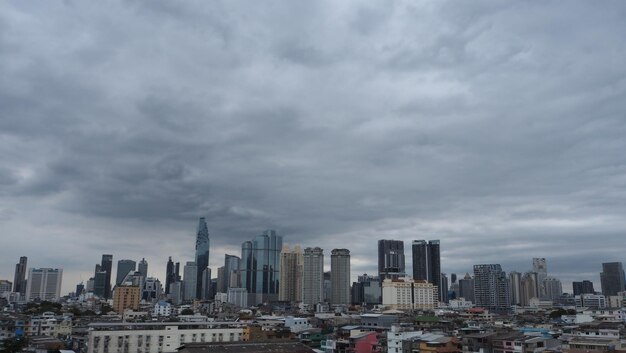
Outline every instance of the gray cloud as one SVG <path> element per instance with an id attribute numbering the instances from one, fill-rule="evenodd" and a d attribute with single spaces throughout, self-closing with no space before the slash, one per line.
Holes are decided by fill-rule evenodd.
<path id="1" fill-rule="evenodd" d="M 12 278 L 13 264 L 21 254 L 30 256 L 32 266 L 57 266 L 66 268 L 65 290 L 87 277 L 102 253 L 113 253 L 116 259 L 147 257 L 152 273 L 162 277 L 168 254 L 183 262 L 192 257 L 196 217 L 207 216 L 213 243 L 211 266 L 218 267 L 225 251 L 237 254 L 240 243 L 267 228 L 276 228 L 289 244 L 351 248 L 354 273 L 373 272 L 377 238 L 411 239 L 442 239 L 444 272 L 469 273 L 475 263 L 498 262 L 508 270 L 527 270 L 532 256 L 547 256 L 550 271 L 567 281 L 584 278 L 597 281 L 601 261 L 622 261 L 626 175 L 624 102 L 626 46 L 623 39 L 626 5 L 614 1 L 601 8 L 584 2 L 569 2 L 567 11 L 558 3 L 444 2 L 353 3 L 315 2 L 226 3 L 193 1 L 174 5 L 165 1 L 123 1 L 100 4 L 67 1 L 34 5 L 12 2 L 0 9 L 0 232 L 2 239 L 17 239 L 0 248 L 0 278 Z"/>

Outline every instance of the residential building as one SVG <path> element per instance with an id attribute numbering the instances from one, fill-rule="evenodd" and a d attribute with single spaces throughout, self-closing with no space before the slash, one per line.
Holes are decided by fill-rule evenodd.
<path id="1" fill-rule="evenodd" d="M 42 300 L 55 301 L 59 299 L 60 295 L 63 269 L 53 268 L 30 268 L 28 272 L 28 278 L 26 290 L 26 301 L 30 301 L 38 299 Z"/>
<path id="2" fill-rule="evenodd" d="M 331 304 L 336 305 L 350 305 L 350 251 L 347 249 L 332 249 L 331 254 Z"/>
<path id="3" fill-rule="evenodd" d="M 404 277 L 405 278 L 391 279 L 387 278 L 382 283 L 382 304 L 392 309 L 405 310 L 418 310 L 433 309 L 437 307 L 438 303 L 438 290 L 433 284 L 422 280 L 415 280 Z"/>
<path id="4" fill-rule="evenodd" d="M 414 240 L 412 243 L 413 278 L 417 280 L 424 280 L 433 284 L 438 288 L 439 301 L 443 302 L 447 302 L 447 285 L 444 289 L 441 282 L 442 276 L 441 272 L 440 251 L 440 240 L 431 240 L 427 242 L 424 240 Z"/>
<path id="5" fill-rule="evenodd" d="M 13 287 L 13 283 L 7 280 L 0 280 L 0 295 L 6 292 L 11 292 Z"/>
<path id="6" fill-rule="evenodd" d="M 288 245 L 284 245 L 280 255 L 280 275 L 279 298 L 280 301 L 293 302 L 302 302 L 303 280 L 303 270 L 304 254 L 299 246 L 295 246 L 291 251 Z"/>
<path id="7" fill-rule="evenodd" d="M 125 310 L 129 309 L 135 311 L 139 310 L 139 305 L 141 297 L 141 288 L 138 286 L 121 284 L 116 286 L 113 297 L 113 310 L 118 314 L 123 314 Z"/>
<path id="8" fill-rule="evenodd" d="M 530 305 L 530 301 L 535 298 L 539 298 L 539 287 L 538 280 L 536 272 L 526 272 L 522 277 L 520 283 L 520 305 L 526 307 Z"/>
<path id="9" fill-rule="evenodd" d="M 500 264 L 483 264 L 479 265 L 474 265 L 474 282 L 475 302 L 476 306 L 481 307 L 493 312 L 507 312 L 510 308 L 510 301 L 508 283 L 506 274 L 502 269 Z"/>
<path id="10" fill-rule="evenodd" d="M 323 249 L 317 247 L 313 248 L 305 248 L 303 256 L 303 290 L 302 299 L 303 303 L 313 305 L 323 301 L 324 282 L 324 260 Z"/>
<path id="11" fill-rule="evenodd" d="M 397 278 L 406 276 L 405 265 L 404 242 L 400 240 L 378 240 L 378 274 L 381 281 L 387 278 Z"/>
<path id="12" fill-rule="evenodd" d="M 278 299 L 279 284 L 280 278 L 280 253 L 282 249 L 282 236 L 277 235 L 274 230 L 268 230 L 257 236 L 251 241 L 247 241 L 242 244 L 242 252 L 240 268 L 241 280 L 241 288 L 246 288 L 248 292 L 248 305 L 256 305 L 260 303 L 274 301 Z"/>

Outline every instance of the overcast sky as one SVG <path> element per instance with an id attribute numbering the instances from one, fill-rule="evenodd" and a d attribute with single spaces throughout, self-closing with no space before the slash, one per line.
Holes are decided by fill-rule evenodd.
<path id="1" fill-rule="evenodd" d="M 375 272 L 377 239 L 404 239 L 409 270 L 411 239 L 441 239 L 443 272 L 470 273 L 474 263 L 501 263 L 505 270 L 529 271 L 532 257 L 547 257 L 549 271 L 570 289 L 572 280 L 591 279 L 599 289 L 601 262 L 626 260 L 626 3 L 620 0 L 597 3 L 585 1 L 280 1 L 49 1 L 33 3 L 15 0 L 0 4 L 0 279 L 13 280 L 14 265 L 22 254 L 29 257 L 29 267 L 63 267 L 63 292 L 69 292 L 81 280 L 88 280 L 102 253 L 149 262 L 149 273 L 163 279 L 168 255 L 181 262 L 192 260 L 197 217 L 206 216 L 211 238 L 211 267 L 221 266 L 226 252 L 239 255 L 241 243 L 271 227 L 283 235 L 285 244 L 323 247 L 328 257 L 332 248 L 347 247 L 352 253 L 352 275 Z"/>

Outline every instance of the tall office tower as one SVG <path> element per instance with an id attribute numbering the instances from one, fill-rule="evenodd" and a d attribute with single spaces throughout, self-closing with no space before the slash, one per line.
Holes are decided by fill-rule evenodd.
<path id="1" fill-rule="evenodd" d="M 157 278 L 151 277 L 144 278 L 141 274 L 137 276 L 143 279 L 142 294 L 142 300 L 154 303 L 159 300 L 163 291 L 161 283 Z"/>
<path id="2" fill-rule="evenodd" d="M 543 286 L 543 281 L 547 278 L 548 274 L 546 259 L 544 258 L 533 258 L 533 272 L 537 273 L 537 277 L 538 289 L 539 298 L 545 298 L 545 289 Z"/>
<path id="3" fill-rule="evenodd" d="M 510 308 L 510 301 L 508 289 L 508 283 L 506 274 L 502 269 L 500 264 L 482 264 L 480 265 L 474 265 L 474 270 L 475 302 L 476 306 L 485 308 L 494 312 L 507 312 Z"/>
<path id="4" fill-rule="evenodd" d="M 106 300 L 111 298 L 111 281 L 112 271 L 113 255 L 107 254 L 103 254 L 101 262 L 100 271 L 105 271 L 106 275 L 104 286 L 104 292 L 103 296 Z"/>
<path id="5" fill-rule="evenodd" d="M 218 293 L 227 293 L 227 288 L 226 281 L 225 270 L 224 266 L 222 266 L 217 269 L 217 288 L 216 288 Z"/>
<path id="6" fill-rule="evenodd" d="M 197 275 L 198 271 L 198 268 L 195 262 L 191 261 L 186 263 L 183 270 L 183 301 L 192 301 L 197 298 L 196 294 L 198 277 Z"/>
<path id="7" fill-rule="evenodd" d="M 404 242 L 399 240 L 378 240 L 378 270 L 379 278 L 382 284 L 384 279 L 389 278 L 395 279 L 406 276 L 405 267 Z"/>
<path id="8" fill-rule="evenodd" d="M 529 306 L 531 299 L 539 298 L 539 293 L 538 276 L 536 272 L 527 272 L 521 277 L 520 284 L 520 305 L 525 307 Z"/>
<path id="9" fill-rule="evenodd" d="M 302 302 L 303 270 L 303 266 L 304 256 L 300 246 L 295 246 L 291 251 L 288 245 L 284 245 L 280 255 L 280 276 L 279 299 L 280 301 L 293 302 Z"/>
<path id="10" fill-rule="evenodd" d="M 266 230 L 262 235 L 258 235 L 251 241 L 247 241 L 242 244 L 242 252 L 240 268 L 241 276 L 242 288 L 246 288 L 248 292 L 248 305 L 256 305 L 260 303 L 274 301 L 278 300 L 278 294 L 280 275 L 280 254 L 282 247 L 282 236 L 277 235 L 274 230 Z"/>
<path id="11" fill-rule="evenodd" d="M 438 300 L 441 302 L 447 303 L 449 300 L 449 290 L 448 292 L 449 287 L 448 283 L 448 279 L 445 273 L 442 273 L 440 279 L 440 286 L 438 289 Z"/>
<path id="12" fill-rule="evenodd" d="M 22 256 L 17 264 L 16 263 L 15 270 L 13 286 L 13 292 L 20 293 L 23 297 L 26 293 L 26 288 L 27 284 L 26 282 L 27 260 L 27 256 Z"/>
<path id="13" fill-rule="evenodd" d="M 197 268 L 197 276 L 196 285 L 197 285 L 195 297 L 199 299 L 208 299 L 208 293 L 203 291 L 202 280 L 203 276 L 207 276 L 205 272 L 208 268 L 209 264 L 209 252 L 210 244 L 208 228 L 204 217 L 200 217 L 196 235 L 195 256 L 195 261 Z"/>
<path id="14" fill-rule="evenodd" d="M 573 294 L 574 296 L 584 294 L 593 294 L 595 293 L 593 284 L 590 280 L 584 280 L 579 282 L 574 281 L 572 284 L 573 290 Z"/>
<path id="15" fill-rule="evenodd" d="M 166 268 L 165 292 L 165 294 L 170 294 L 170 285 L 175 282 L 177 281 L 175 269 L 171 256 L 170 256 L 167 263 Z"/>
<path id="16" fill-rule="evenodd" d="M 427 242 L 424 240 L 414 240 L 412 244 L 413 270 L 413 278 L 417 280 L 424 280 L 437 286 L 439 293 L 439 301 L 443 302 L 447 302 L 447 297 L 444 293 L 444 288 L 441 284 L 440 240 L 431 240 Z"/>
<path id="17" fill-rule="evenodd" d="M 183 293 L 184 291 L 183 282 L 179 281 L 175 281 L 171 283 L 170 284 L 168 298 L 172 300 L 172 304 L 177 305 L 178 305 L 182 304 L 183 300 Z"/>
<path id="18" fill-rule="evenodd" d="M 82 281 L 81 283 L 77 284 L 75 292 L 76 297 L 80 296 L 80 295 L 84 294 L 85 290 L 85 286 Z"/>
<path id="19" fill-rule="evenodd" d="M 225 254 L 224 268 L 225 282 L 225 289 L 232 288 L 239 288 L 239 273 L 240 257 L 233 255 Z"/>
<path id="20" fill-rule="evenodd" d="M 611 262 L 602 264 L 603 271 L 600 275 L 602 293 L 606 296 L 615 296 L 619 292 L 625 291 L 625 276 L 622 263 L 620 262 Z"/>
<path id="21" fill-rule="evenodd" d="M 331 254 L 331 304 L 336 305 L 350 305 L 350 251 L 347 249 L 332 249 Z"/>
<path id="22" fill-rule="evenodd" d="M 141 258 L 143 259 L 139 262 L 137 271 L 140 272 L 142 277 L 147 278 L 148 276 L 148 262 L 144 259 L 146 258 Z"/>
<path id="23" fill-rule="evenodd" d="M 332 289 L 331 272 L 327 271 L 323 273 L 323 292 L 322 301 L 328 303 L 330 302 L 332 294 Z"/>
<path id="24" fill-rule="evenodd" d="M 115 284 L 117 286 L 121 284 L 124 279 L 130 272 L 134 272 L 136 268 L 136 263 L 135 261 L 126 259 L 126 260 L 122 259 L 124 260 L 119 260 L 117 266 L 117 272 Z"/>
<path id="25" fill-rule="evenodd" d="M 352 297 L 352 303 L 358 305 L 373 305 L 382 303 L 382 299 L 381 284 L 377 276 L 372 276 L 365 274 L 358 276 L 358 282 L 353 282 Z"/>
<path id="26" fill-rule="evenodd" d="M 555 300 L 559 298 L 563 294 L 561 280 L 551 277 L 547 277 L 543 282 L 544 294 L 544 298 L 550 300 Z"/>
<path id="27" fill-rule="evenodd" d="M 474 279 L 467 272 L 463 279 L 459 280 L 459 297 L 463 298 L 468 301 L 475 303 L 474 288 Z"/>
<path id="28" fill-rule="evenodd" d="M 312 248 L 304 248 L 303 261 L 303 288 L 302 301 L 306 304 L 314 305 L 323 301 L 324 292 L 324 260 L 323 249 L 318 247 Z"/>
<path id="29" fill-rule="evenodd" d="M 32 301 L 38 299 L 40 300 L 53 301 L 59 300 L 60 296 L 63 269 L 43 268 L 30 268 L 28 272 L 28 278 L 26 292 L 26 301 Z"/>
<path id="30" fill-rule="evenodd" d="M 182 277 L 180 275 L 180 262 L 176 262 L 175 265 L 175 271 L 176 281 L 182 281 Z"/>
<path id="31" fill-rule="evenodd" d="M 208 268 L 203 272 L 202 281 L 202 292 L 206 294 L 206 299 L 214 298 L 215 294 L 214 288 L 212 286 L 211 270 L 212 269 Z"/>
<path id="32" fill-rule="evenodd" d="M 118 284 L 115 289 L 113 297 L 113 308 L 116 313 L 122 315 L 124 314 L 124 311 L 128 309 L 136 311 L 139 309 L 139 305 L 141 296 L 141 288 L 138 286 Z"/>
<path id="33" fill-rule="evenodd" d="M 509 283 L 510 289 L 509 289 L 511 300 L 511 305 L 521 305 L 521 273 L 513 271 L 509 273 Z"/>
<path id="34" fill-rule="evenodd" d="M 95 269 L 94 276 L 94 284 L 93 291 L 94 295 L 95 295 L 100 298 L 105 298 L 106 284 L 107 272 L 101 270 L 101 265 L 97 264 Z"/>

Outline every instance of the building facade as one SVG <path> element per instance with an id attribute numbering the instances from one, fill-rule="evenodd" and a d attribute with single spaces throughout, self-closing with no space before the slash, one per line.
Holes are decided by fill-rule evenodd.
<path id="1" fill-rule="evenodd" d="M 347 249 L 333 249 L 331 252 L 331 304 L 338 305 L 349 305 L 351 301 L 350 294 L 350 251 Z"/>
<path id="2" fill-rule="evenodd" d="M 57 301 L 60 297 L 63 270 L 56 268 L 30 268 L 28 272 L 28 278 L 26 292 L 26 301 L 38 300 Z"/>
<path id="3" fill-rule="evenodd" d="M 417 280 L 424 280 L 433 284 L 438 287 L 439 293 L 439 301 L 443 302 L 447 302 L 447 294 L 441 282 L 442 276 L 441 272 L 440 251 L 440 240 L 431 240 L 427 242 L 424 240 L 414 240 L 412 243 L 413 278 Z"/>
<path id="4" fill-rule="evenodd" d="M 299 246 L 295 246 L 292 250 L 286 244 L 281 251 L 280 260 L 280 276 L 279 299 L 280 301 L 293 302 L 298 302 L 302 301 L 303 280 L 303 270 L 304 254 Z"/>
<path id="5" fill-rule="evenodd" d="M 282 236 L 277 235 L 274 230 L 268 230 L 257 236 L 251 241 L 247 241 L 242 244 L 242 252 L 240 269 L 241 279 L 241 288 L 246 288 L 248 292 L 248 305 L 254 305 L 265 302 L 278 300 L 280 275 L 280 253 L 282 249 Z"/>
<path id="6" fill-rule="evenodd" d="M 474 293 L 476 306 L 484 308 L 494 312 L 508 312 L 510 308 L 509 288 L 506 274 L 502 269 L 500 264 L 482 264 L 478 265 L 474 265 Z"/>
<path id="7" fill-rule="evenodd" d="M 625 276 L 623 266 L 621 262 L 612 262 L 608 263 L 603 263 L 602 266 L 603 270 L 600 275 L 602 293 L 606 296 L 612 296 L 617 295 L 617 293 L 625 290 Z"/>
<path id="8" fill-rule="evenodd" d="M 123 259 L 118 261 L 117 266 L 117 271 L 115 284 L 116 286 L 121 284 L 126 276 L 131 272 L 134 272 L 136 268 L 136 262 L 132 260 L 127 259 Z"/>
<path id="9" fill-rule="evenodd" d="M 438 303 L 438 290 L 433 284 L 422 280 L 415 280 L 408 278 L 388 279 L 382 281 L 382 304 L 392 309 L 403 310 L 425 310 L 437 308 Z"/>
<path id="10" fill-rule="evenodd" d="M 196 235 L 195 256 L 195 263 L 197 268 L 196 281 L 196 291 L 194 295 L 196 299 L 209 299 L 209 294 L 206 287 L 203 289 L 203 277 L 206 276 L 209 264 L 209 252 L 210 244 L 208 228 L 204 216 L 199 219 Z"/>
<path id="11" fill-rule="evenodd" d="M 318 247 L 312 248 L 309 247 L 304 250 L 303 259 L 303 290 L 302 299 L 303 303 L 313 305 L 322 302 L 324 297 L 324 258 L 323 249 Z"/>
<path id="12" fill-rule="evenodd" d="M 139 286 L 129 285 L 124 285 L 122 284 L 115 287 L 113 298 L 113 307 L 114 311 L 118 314 L 123 314 L 125 310 L 129 309 L 135 311 L 139 310 L 139 305 L 141 297 L 141 289 Z"/>
<path id="13" fill-rule="evenodd" d="M 397 278 L 406 276 L 405 265 L 404 242 L 400 240 L 383 240 L 378 240 L 378 275 L 381 281 L 388 278 Z"/>

